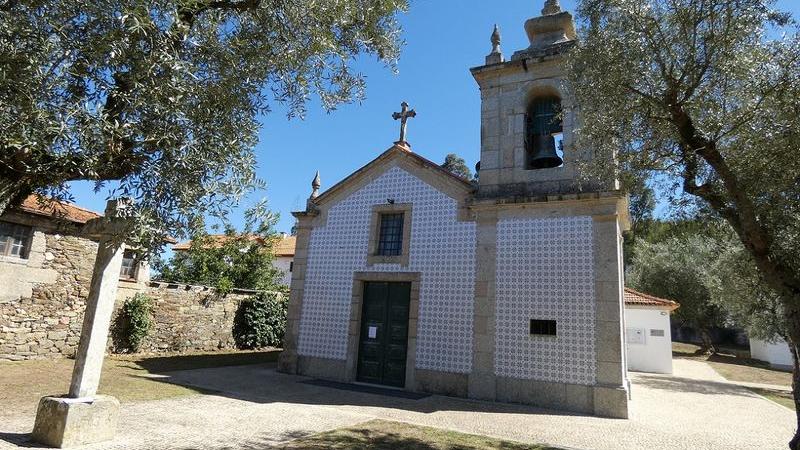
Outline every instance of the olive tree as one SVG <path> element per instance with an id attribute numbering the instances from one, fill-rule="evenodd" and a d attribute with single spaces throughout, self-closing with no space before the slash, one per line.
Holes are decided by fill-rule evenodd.
<path id="1" fill-rule="evenodd" d="M 444 162 L 441 165 L 441 167 L 456 175 L 468 180 L 472 179 L 472 174 L 464 159 L 456 154 L 452 153 L 446 155 Z"/>
<path id="2" fill-rule="evenodd" d="M 800 157 L 800 38 L 791 16 L 774 10 L 771 0 L 582 0 L 577 9 L 582 20 L 580 44 L 571 52 L 572 85 L 581 111 L 581 123 L 577 132 L 578 144 L 608 158 L 615 157 L 622 172 L 654 174 L 673 181 L 676 188 L 726 221 L 733 229 L 763 279 L 779 296 L 795 361 L 794 396 L 800 412 L 800 368 L 797 357 L 800 346 Z M 589 177 L 611 177 L 613 168 L 589 165 L 582 171 Z M 800 448 L 800 433 L 789 443 L 792 449 Z"/>
<path id="3" fill-rule="evenodd" d="M 712 340 L 711 329 L 725 326 L 725 312 L 712 301 L 712 293 L 707 283 L 708 279 L 702 269 L 712 261 L 714 248 L 707 239 L 700 236 L 679 237 L 674 236 L 658 242 L 637 241 L 635 254 L 626 280 L 636 289 L 661 297 L 678 301 L 681 306 L 674 314 L 675 319 L 682 325 L 689 326 L 696 330 L 701 340 L 701 351 L 714 353 L 716 350 Z"/>
<path id="4" fill-rule="evenodd" d="M 141 243 L 155 246 L 166 233 L 182 238 L 207 215 L 223 215 L 243 194 L 260 185 L 254 173 L 258 120 L 275 102 L 285 105 L 291 116 L 302 116 L 307 101 L 316 95 L 326 110 L 363 97 L 366 80 L 350 67 L 359 55 L 374 55 L 394 71 L 401 43 L 396 15 L 407 8 L 407 0 L 339 0 L 335 1 L 273 0 L 0 0 L 0 214 L 32 193 L 68 200 L 70 182 L 82 180 L 96 181 L 98 189 L 110 188 L 114 197 L 128 197 L 135 202 L 131 214 L 144 232 Z"/>

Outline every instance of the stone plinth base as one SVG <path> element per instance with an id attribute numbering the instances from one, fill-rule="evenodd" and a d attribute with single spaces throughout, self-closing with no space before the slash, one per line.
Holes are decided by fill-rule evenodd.
<path id="1" fill-rule="evenodd" d="M 42 397 L 39 403 L 32 438 L 36 442 L 53 447 L 64 448 L 112 440 L 115 434 L 119 415 L 119 402 L 115 397 L 98 395 L 91 399 L 78 399 L 58 397 Z"/>

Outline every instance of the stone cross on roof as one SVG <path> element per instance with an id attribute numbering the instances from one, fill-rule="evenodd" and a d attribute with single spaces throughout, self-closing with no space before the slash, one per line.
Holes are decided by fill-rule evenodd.
<path id="1" fill-rule="evenodd" d="M 409 109 L 409 106 L 407 102 L 403 101 L 401 104 L 401 112 L 395 112 L 392 116 L 394 120 L 401 120 L 400 133 L 400 137 L 398 143 L 407 144 L 406 137 L 407 124 L 407 120 L 410 118 L 416 117 L 416 113 L 414 109 Z"/>

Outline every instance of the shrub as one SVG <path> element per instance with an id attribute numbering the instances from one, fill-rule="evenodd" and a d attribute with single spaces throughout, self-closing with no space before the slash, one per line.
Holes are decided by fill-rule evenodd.
<path id="1" fill-rule="evenodd" d="M 131 297 L 126 299 L 117 317 L 114 335 L 114 345 L 116 351 L 137 352 L 153 327 L 152 308 L 152 299 L 142 293 L 138 293 Z"/>
<path id="2" fill-rule="evenodd" d="M 237 310 L 233 327 L 233 336 L 238 348 L 243 349 L 252 349 L 270 346 L 277 347 L 281 346 L 286 327 L 288 300 L 286 296 L 276 292 L 263 292 L 241 302 Z"/>

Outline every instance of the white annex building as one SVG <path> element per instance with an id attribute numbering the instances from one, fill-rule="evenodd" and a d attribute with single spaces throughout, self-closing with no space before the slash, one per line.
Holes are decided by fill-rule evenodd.
<path id="1" fill-rule="evenodd" d="M 327 191 L 318 194 L 319 177 L 305 210 L 294 213 L 299 220 L 287 330 L 279 366 L 281 371 L 347 382 L 362 382 L 470 398 L 526 403 L 612 417 L 627 418 L 629 393 L 625 358 L 621 234 L 628 226 L 627 199 L 614 182 L 578 188 L 576 163 L 592 153 L 575 147 L 572 129 L 578 109 L 564 81 L 563 55 L 576 43 L 573 16 L 561 11 L 557 1 L 547 0 L 541 16 L 528 20 L 524 26 L 532 44 L 506 61 L 500 51 L 497 31 L 492 37 L 494 48 L 485 65 L 470 69 L 480 89 L 482 130 L 479 181 L 476 185 L 447 172 L 416 153 L 405 140 L 405 121 L 415 114 L 404 105 L 400 141 Z"/>
<path id="2" fill-rule="evenodd" d="M 793 364 L 791 352 L 786 341 L 778 338 L 773 341 L 767 341 L 754 338 L 750 338 L 750 348 L 751 358 L 769 363 L 771 367 L 781 370 L 792 370 Z"/>
<path id="3" fill-rule="evenodd" d="M 673 311 L 678 308 L 679 304 L 673 301 L 656 297 L 636 291 L 630 288 L 625 288 L 624 293 L 626 334 L 626 342 L 628 369 L 633 371 L 668 374 L 673 374 L 671 327 L 670 316 Z"/>

